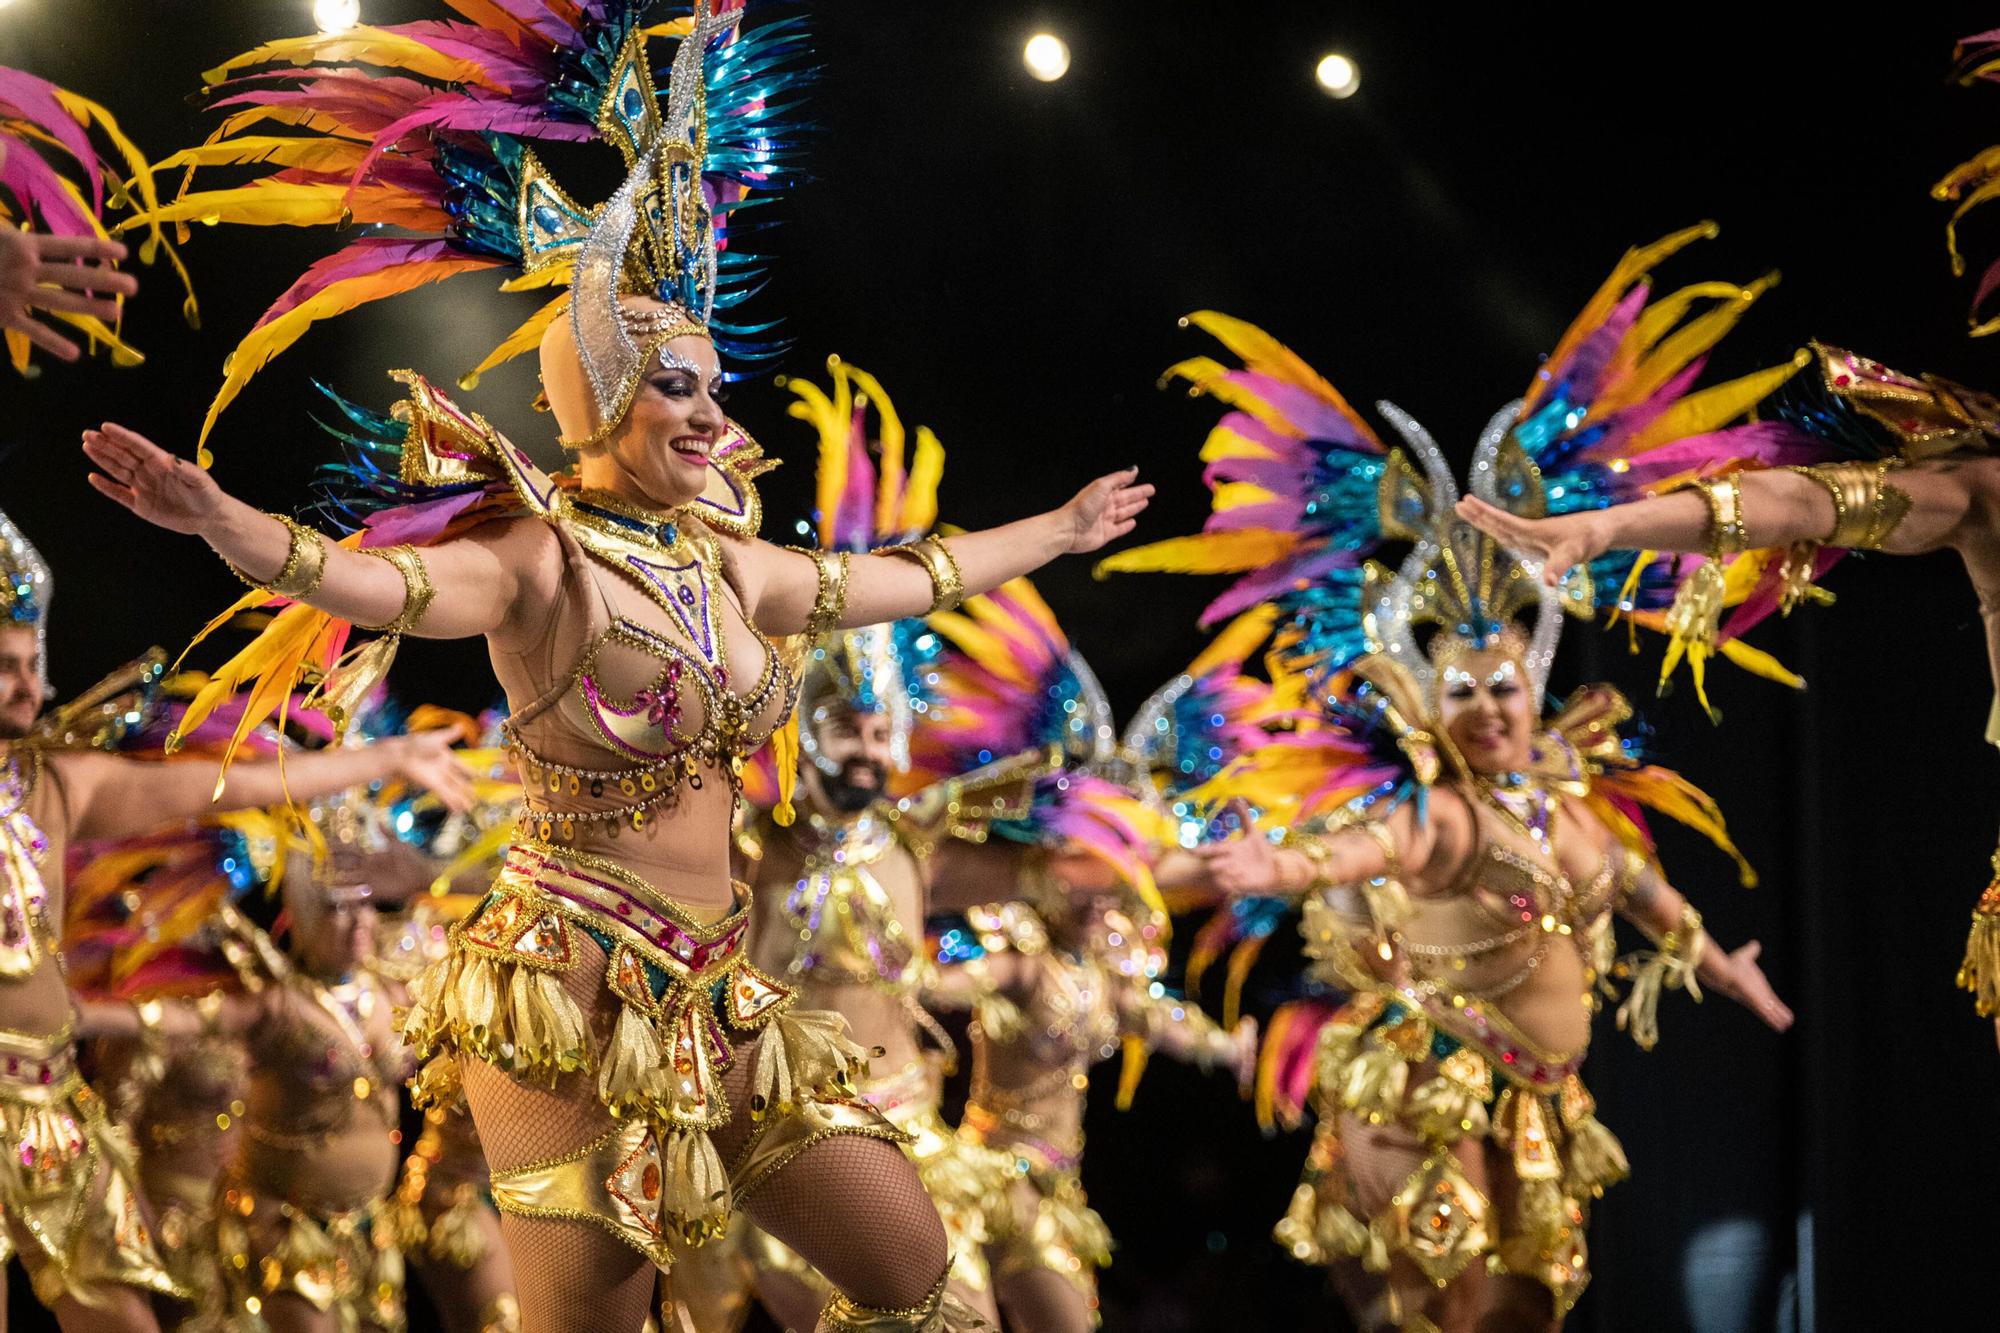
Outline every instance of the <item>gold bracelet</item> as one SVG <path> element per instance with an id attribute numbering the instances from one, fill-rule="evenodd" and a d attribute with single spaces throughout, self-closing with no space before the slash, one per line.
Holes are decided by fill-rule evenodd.
<path id="1" fill-rule="evenodd" d="M 324 577 L 326 549 L 320 533 L 283 514 L 272 513 L 268 515 L 285 525 L 289 542 L 285 563 L 274 577 L 264 582 L 253 579 L 232 562 L 225 560 L 225 564 L 237 578 L 250 587 L 296 601 L 305 599 L 318 589 Z"/>
<path id="2" fill-rule="evenodd" d="M 1384 855 L 1386 876 L 1396 878 L 1401 876 L 1400 856 L 1394 835 L 1380 820 L 1366 820 L 1355 827 L 1373 840 Z"/>
<path id="3" fill-rule="evenodd" d="M 427 611 L 435 592 L 422 557 L 414 546 L 397 545 L 384 548 L 364 548 L 362 553 L 383 560 L 397 569 L 405 584 L 405 596 L 400 613 L 394 620 L 383 625 L 362 627 L 394 637 L 413 629 Z"/>
<path id="4" fill-rule="evenodd" d="M 845 612 L 851 556 L 848 552 L 831 553 L 815 549 L 794 546 L 788 548 L 810 557 L 814 561 L 817 583 L 815 599 L 802 634 L 809 640 L 815 640 L 838 625 Z"/>
<path id="5" fill-rule="evenodd" d="M 914 561 L 923 567 L 932 584 L 933 601 L 928 613 L 932 614 L 957 608 L 965 598 L 962 572 L 943 539 L 934 535 L 917 543 L 880 548 L 875 554 L 900 556 Z"/>
<path id="6" fill-rule="evenodd" d="M 1723 560 L 1733 557 L 1749 547 L 1749 543 L 1743 517 L 1740 483 L 1734 476 L 1698 480 L 1693 484 L 1703 497 L 1710 511 L 1710 519 L 1706 534 L 1708 553 L 1712 559 Z"/>

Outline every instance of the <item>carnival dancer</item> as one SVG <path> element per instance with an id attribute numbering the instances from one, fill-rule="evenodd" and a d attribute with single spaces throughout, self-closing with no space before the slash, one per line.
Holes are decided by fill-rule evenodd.
<path id="1" fill-rule="evenodd" d="M 1247 788 L 1258 793 L 1257 831 L 1202 849 L 1215 884 L 1228 891 L 1305 896 L 1307 946 L 1351 1000 L 1322 1030 L 1311 1098 L 1320 1119 L 1304 1179 L 1277 1236 L 1301 1260 L 1329 1264 L 1348 1309 L 1366 1329 L 1555 1328 L 1588 1280 L 1583 1232 L 1589 1201 L 1627 1169 L 1578 1075 L 1598 994 L 1616 971 L 1632 979 L 1619 1019 L 1650 1046 L 1661 992 L 1698 983 L 1736 999 L 1780 1032 L 1792 1019 L 1759 970 L 1755 941 L 1729 954 L 1709 945 L 1698 914 L 1665 881 L 1637 812 L 1642 804 L 1693 824 L 1733 852 L 1713 805 L 1673 773 L 1644 765 L 1616 729 L 1631 710 L 1609 687 L 1586 687 L 1546 720 L 1540 712 L 1567 595 L 1579 603 L 1596 587 L 1634 611 L 1674 597 L 1673 570 L 1630 553 L 1587 567 L 1555 589 L 1527 562 L 1454 520 L 1457 487 L 1430 437 L 1391 404 L 1378 405 L 1410 452 L 1388 451 L 1331 387 L 1288 350 L 1250 326 L 1209 314 L 1195 317 L 1244 360 L 1239 370 L 1202 358 L 1180 368 L 1233 407 L 1207 445 L 1219 511 L 1209 537 L 1114 559 L 1131 568 L 1219 559 L 1245 575 L 1209 615 L 1274 598 L 1279 662 L 1306 674 L 1322 716 L 1232 764 L 1204 792 L 1210 807 Z M 1630 256 L 1548 361 L 1534 396 L 1495 415 L 1471 469 L 1474 494 L 1519 511 L 1542 511 L 1581 489 L 1582 501 L 1715 461 L 1808 447 L 1783 427 L 1715 430 L 1790 373 L 1789 368 L 1688 397 L 1690 364 L 1744 303 L 1711 283 L 1651 304 L 1640 276 L 1672 243 Z M 1654 939 L 1654 954 L 1614 965 L 1614 911 Z M 1395 573 L 1361 561 L 1391 539 L 1413 548 Z M 1245 527 L 1273 534 L 1247 558 L 1226 548 Z M 1232 522 L 1238 479 L 1264 492 Z M 1673 332 L 1703 295 L 1725 302 Z"/>
<path id="2" fill-rule="evenodd" d="M 1934 375 L 1908 376 L 1850 351 L 1814 343 L 1814 372 L 1772 404 L 1772 415 L 1823 439 L 1837 463 L 1721 473 L 1696 479 L 1680 490 L 1599 510 L 1548 516 L 1512 513 L 1470 496 L 1459 503 L 1462 518 L 1542 562 L 1545 578 L 1616 547 L 1695 553 L 1706 567 L 1747 552 L 1765 558 L 1779 582 L 1765 600 L 1789 608 L 1804 599 L 1825 597 L 1814 584 L 1845 549 L 1917 554 L 1948 548 L 1960 554 L 1978 596 L 1996 688 L 2000 688 L 2000 400 Z M 1993 880 L 1976 902 L 1958 985 L 1973 993 L 1978 1014 L 1993 1017 L 2000 1036 L 2000 857 L 1996 852 Z M 2000 746 L 2000 702 L 1996 702 L 1986 739 Z"/>
<path id="3" fill-rule="evenodd" d="M 991 821 L 1011 804 L 1025 811 L 1036 779 L 1059 766 L 1039 747 L 1025 746 L 922 780 L 912 776 L 913 735 L 932 717 L 941 641 L 919 616 L 822 635 L 807 648 L 799 696 L 798 819 L 782 827 L 770 812 L 777 784 L 760 774 L 757 811 L 738 837 L 740 873 L 753 889 L 750 956 L 761 969 L 798 990 L 803 1004 L 839 1013 L 874 1058 L 855 1090 L 896 1129 L 949 1235 L 953 1253 L 951 1291 L 988 1319 L 999 1319 L 985 1257 L 986 1217 L 1001 1206 L 1014 1174 L 1012 1161 L 961 1140 L 940 1112 L 944 1078 L 957 1069 L 956 1043 L 922 1003 L 933 973 L 924 945 L 924 922 L 934 905 L 961 906 L 990 897 L 1017 874 L 1028 848 L 988 837 Z M 829 554 L 863 555 L 932 540 L 944 449 L 929 428 L 916 427 L 914 445 L 892 401 L 873 375 L 830 357 L 828 386 L 794 376 L 792 412 L 817 430 L 816 546 Z M 763 1304 L 786 1327 L 805 1327 L 828 1293 L 826 1280 L 788 1247 L 754 1229 L 744 1237 Z"/>
<path id="4" fill-rule="evenodd" d="M 468 267 L 499 267 L 494 245 L 570 290 L 533 329 L 554 424 L 579 461 L 559 479 L 415 377 L 385 490 L 401 501 L 343 545 L 227 497 L 206 472 L 115 426 L 89 436 L 99 489 L 151 521 L 202 537 L 271 596 L 295 599 L 253 651 L 220 674 L 233 682 L 333 668 L 351 622 L 386 632 L 321 687 L 331 701 L 364 686 L 400 636 L 486 636 L 513 711 L 507 725 L 529 796 L 528 814 L 489 899 L 452 934 L 452 956 L 417 980 L 405 1034 L 435 1060 L 428 1094 L 461 1072 L 513 1254 L 525 1329 L 639 1327 L 672 1238 L 718 1233 L 739 1204 L 835 1283 L 822 1328 L 937 1328 L 946 1321 L 947 1242 L 935 1211 L 877 1111 L 847 1091 L 864 1058 L 834 1016 L 809 1012 L 743 956 L 749 904 L 730 876 L 730 824 L 741 760 L 787 728 L 796 670 L 769 638 L 879 622 L 947 606 L 1069 551 L 1091 551 L 1130 530 L 1150 491 L 1126 471 L 1094 482 L 1063 507 L 1007 526 L 877 555 L 785 551 L 757 540 L 759 449 L 721 413 L 719 355 L 742 347 L 741 330 L 718 320 L 748 281 L 712 197 L 730 200 L 786 176 L 782 60 L 798 46 L 796 28 L 749 29 L 702 6 L 676 51 L 672 79 L 656 99 L 635 6 L 594 4 L 566 19 L 536 6 L 478 5 L 481 24 L 412 24 L 369 51 L 398 52 L 409 76 L 375 92 L 420 101 L 419 122 L 397 122 L 365 157 L 327 186 L 330 199 L 452 191 L 465 206 L 430 246 Z M 611 140 L 626 152 L 629 175 L 595 214 L 573 205 L 499 120 L 487 88 L 437 88 L 442 67 L 463 75 L 473 50 L 490 51 L 525 129 Z M 303 39 L 282 54 L 312 65 L 286 114 L 355 85 L 336 65 L 348 48 Z M 302 299 L 239 351 L 234 376 L 332 303 Z M 456 110 L 477 104 L 483 136 L 452 128 Z M 338 264 L 305 280 L 308 292 L 337 280 Z M 437 274 L 413 261 L 395 281 Z"/>
<path id="5" fill-rule="evenodd" d="M 448 1333 L 518 1333 L 520 1316 L 512 1263 L 504 1242 L 484 1154 L 470 1116 L 462 1104 L 426 1106 L 423 1129 L 405 1159 L 395 1195 L 397 1243 Z M 431 822 L 405 801 L 390 809 L 408 888 L 386 896 L 406 902 L 405 910 L 385 919 L 374 970 L 405 985 L 449 953 L 449 931 L 478 906 L 504 857 L 521 817 L 522 794 L 499 731 L 500 714 L 488 713 L 477 723 L 461 714 L 463 731 L 482 743 L 460 756 L 479 776 L 474 807 Z M 427 729 L 447 720 L 443 711 L 427 707 L 413 711 L 408 725 Z"/>
<path id="6" fill-rule="evenodd" d="M 308 847 L 293 847 L 268 876 L 284 904 L 282 947 L 230 900 L 217 907 L 215 948 L 235 973 L 236 987 L 194 1000 L 152 1000 L 134 1005 L 88 998 L 79 1002 L 79 1035 L 143 1041 L 165 1047 L 228 1042 L 246 1051 L 247 1077 L 236 1119 L 237 1149 L 214 1179 L 213 1232 L 225 1330 L 289 1329 L 344 1333 L 366 1326 L 398 1333 L 403 1326 L 403 1257 L 390 1200 L 400 1160 L 399 1091 L 413 1060 L 394 1028 L 393 1010 L 408 999 L 401 985 L 377 969 L 376 890 L 411 888 L 378 807 L 365 791 L 313 805 L 313 820 L 329 851 L 319 864 Z"/>
<path id="7" fill-rule="evenodd" d="M 4 771 L 0 771 L 0 849 L 10 924 L 0 941 L 0 1036 L 14 1069 L 0 1081 L 0 1110 L 12 1165 L 0 1181 L 10 1232 L 40 1296 L 66 1326 L 153 1327 L 148 1293 L 177 1295 L 138 1210 L 129 1145 L 106 1119 L 103 1101 L 76 1073 L 72 1003 L 62 972 L 58 929 L 64 908 L 63 855 L 70 842 L 124 837 L 215 811 L 317 796 L 387 773 L 455 797 L 461 784 L 443 741 L 415 737 L 369 749 L 297 755 L 285 762 L 238 763 L 220 793 L 214 761 L 150 762 L 109 753 L 134 710 L 123 700 L 128 688 L 158 679 L 160 662 L 150 658 L 45 717 L 39 717 L 48 690 L 41 649 L 53 581 L 50 570 L 12 522 L 0 516 L 6 622 L 0 625 L 0 737 L 4 737 Z"/>
<path id="8" fill-rule="evenodd" d="M 1020 1170 L 1000 1209 L 988 1215 L 986 1253 L 1002 1311 L 1013 1328 L 1085 1331 L 1098 1323 L 1097 1270 L 1110 1260 L 1111 1232 L 1087 1200 L 1082 1181 L 1083 1125 L 1092 1068 L 1123 1049 L 1120 1105 L 1128 1105 L 1149 1052 L 1157 1050 L 1201 1068 L 1233 1072 L 1246 1091 L 1257 1048 L 1257 1023 L 1247 1018 L 1226 1030 L 1164 986 L 1169 920 L 1141 862 L 1118 855 L 1118 840 L 1096 837 L 1101 854 L 1057 881 L 1039 863 L 1028 863 L 1008 899 L 935 920 L 940 976 L 930 991 L 935 1003 L 971 1007 L 972 1078 L 960 1136 L 1006 1154 Z M 1055 783 L 1066 805 L 1149 852 L 1172 825 L 1105 779 L 1118 747 L 1107 698 L 1035 589 L 1019 580 L 968 604 L 965 615 L 932 619 L 951 647 L 936 667 L 936 726 L 920 730 L 920 767 L 948 772 L 984 753 L 1044 747 L 1062 750 L 1068 766 Z M 1016 820 L 996 826 L 1002 836 L 1019 831 Z"/>

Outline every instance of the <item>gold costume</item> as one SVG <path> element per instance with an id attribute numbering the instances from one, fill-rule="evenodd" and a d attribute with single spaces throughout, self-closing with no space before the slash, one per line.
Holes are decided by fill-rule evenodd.
<path id="1" fill-rule="evenodd" d="M 111 1281 L 174 1297 L 186 1294 L 165 1269 L 139 1210 L 133 1147 L 107 1118 L 103 1101 L 78 1074 L 72 1031 L 67 1027 L 48 1035 L 0 1031 L 0 1206 L 9 1227 L 0 1229 L 0 1259 L 14 1257 L 14 1228 L 33 1238 L 34 1249 L 20 1256 L 33 1275 L 37 1298 L 51 1306 L 66 1293 L 89 1304 L 94 1286 Z M 25 745 L 10 752 L 0 773 L 0 979 L 23 979 L 60 958 L 50 893 L 41 868 L 50 843 L 27 809 L 41 771 L 40 752 Z"/>
<path id="2" fill-rule="evenodd" d="M 1449 893 L 1431 898 L 1406 894 L 1392 877 L 1368 885 L 1361 910 L 1329 894 L 1308 898 L 1303 931 L 1321 977 L 1356 995 L 1320 1034 L 1312 1098 L 1319 1122 L 1301 1182 L 1274 1236 L 1296 1257 L 1313 1265 L 1348 1257 L 1379 1273 L 1401 1256 L 1442 1287 L 1475 1261 L 1492 1273 L 1529 1277 L 1549 1288 L 1558 1319 L 1569 1311 L 1589 1280 L 1584 1230 L 1590 1201 L 1627 1174 L 1627 1161 L 1579 1076 L 1593 1013 L 1613 974 L 1631 977 L 1631 995 L 1617 1015 L 1643 1047 L 1657 1039 L 1654 1008 L 1662 992 L 1691 983 L 1703 938 L 1693 908 L 1650 956 L 1616 961 L 1610 918 L 1648 862 L 1623 846 L 1606 854 L 1592 878 L 1579 883 L 1564 872 L 1555 849 L 1565 824 L 1563 797 L 1591 799 L 1592 766 L 1561 732 L 1571 722 L 1598 747 L 1617 743 L 1600 706 L 1587 695 L 1537 740 L 1535 770 L 1503 779 L 1465 780 L 1478 838 L 1467 869 Z M 1374 1216 L 1359 1216 L 1345 1137 L 1355 1125 L 1385 1126 L 1422 1144 L 1422 1161 Z M 1578 978 L 1573 1045 L 1555 1050 L 1509 1017 L 1510 1007 L 1546 999 L 1571 976 Z M 1408 980 L 1385 983 L 1360 963 L 1356 950 L 1390 946 L 1407 963 Z M 1489 1197 L 1463 1171 L 1462 1154 L 1481 1150 L 1499 1191 Z"/>

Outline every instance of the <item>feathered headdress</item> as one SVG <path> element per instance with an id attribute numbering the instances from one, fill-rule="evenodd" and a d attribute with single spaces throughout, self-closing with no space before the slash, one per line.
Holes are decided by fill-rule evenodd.
<path id="1" fill-rule="evenodd" d="M 647 352 L 675 332 L 705 332 L 738 363 L 770 357 L 769 324 L 742 325 L 724 317 L 763 283 L 758 261 L 737 245 L 736 213 L 797 180 L 798 94 L 809 73 L 793 67 L 806 48 L 801 18 L 741 26 L 743 0 L 702 1 L 691 18 L 647 26 L 652 0 L 596 0 L 548 5 L 535 0 L 445 0 L 460 17 L 294 38 L 266 44 L 210 70 L 204 78 L 228 117 L 211 139 L 160 164 L 189 169 L 181 193 L 134 223 L 394 226 L 397 235 L 363 234 L 314 265 L 268 309 L 230 356 L 201 438 L 254 374 L 320 320 L 464 272 L 506 274 L 503 290 L 571 286 L 577 345 L 590 379 L 601 428 L 623 416 Z M 628 167 L 625 181 L 601 209 L 583 207 L 554 182 L 530 146 L 601 139 L 617 145 Z M 469 389 L 481 373 L 534 347 L 572 300 L 567 292 L 547 302 L 461 381 Z M 637 330 L 618 315 L 619 294 L 643 293 L 669 303 L 680 318 Z M 199 167 L 255 166 L 249 184 L 195 192 L 188 188 Z M 661 94 L 645 56 L 648 38 L 679 37 L 671 78 Z"/>
<path id="2" fill-rule="evenodd" d="M 53 572 L 35 546 L 4 512 L 0 510 L 0 610 L 4 610 L 5 623 L 31 627 L 35 630 L 38 678 L 45 697 L 50 689 L 47 666 L 47 615 L 53 592 Z"/>
<path id="3" fill-rule="evenodd" d="M 144 157 L 102 105 L 20 70 L 0 65 L 0 226 L 30 226 L 57 236 L 107 238 L 105 219 L 109 209 L 150 210 L 158 205 L 152 173 Z M 93 343 L 107 346 L 116 365 L 136 365 L 144 358 L 98 317 L 52 311 L 52 317 L 78 330 Z M 148 223 L 139 256 L 150 265 L 163 253 L 187 285 L 186 272 L 157 222 Z M 8 329 L 3 340 L 15 370 L 28 374 L 31 345 L 25 335 Z M 183 309 L 191 325 L 197 321 L 194 298 L 190 286 Z M 93 128 L 111 145 L 111 153 L 102 152 L 91 138 Z"/>
<path id="4" fill-rule="evenodd" d="M 787 410 L 818 434 L 814 537 L 819 549 L 860 554 L 882 547 L 914 542 L 929 534 L 936 521 L 945 450 L 929 427 L 915 427 L 913 448 L 903 420 L 879 382 L 866 372 L 833 356 L 827 387 L 799 377 L 782 381 L 797 397 Z M 936 662 L 943 648 L 938 637 L 919 617 L 828 633 L 808 647 L 798 709 L 800 746 L 811 761 L 824 767 L 811 727 L 815 711 L 837 699 L 850 709 L 887 715 L 895 767 L 900 776 L 911 768 L 911 738 L 918 723 L 928 720 L 937 701 Z"/>
<path id="5" fill-rule="evenodd" d="M 1538 614 L 1526 665 L 1543 678 L 1560 627 L 1555 602 L 1541 600 L 1538 566 L 1506 556 L 1450 518 L 1457 487 L 1434 442 L 1416 421 L 1390 404 L 1377 405 L 1405 446 L 1389 451 L 1333 387 L 1293 352 L 1250 325 L 1208 311 L 1191 317 L 1241 358 L 1240 369 L 1197 357 L 1168 371 L 1232 407 L 1203 446 L 1214 510 L 1203 533 L 1124 551 L 1100 563 L 1099 571 L 1164 570 L 1241 576 L 1203 612 L 1204 624 L 1269 600 L 1280 611 L 1279 646 L 1329 676 L 1368 652 L 1389 651 L 1421 674 L 1426 667 L 1412 651 L 1415 627 L 1431 621 L 1476 640 L 1531 606 Z M 1481 436 L 1471 472 L 1471 492 L 1515 513 L 1535 516 L 1611 505 L 1747 466 L 1810 462 L 1824 455 L 1819 445 L 1782 421 L 1727 426 L 1788 379 L 1807 358 L 1707 388 L 1693 388 L 1710 350 L 1772 281 L 1693 284 L 1654 300 L 1648 269 L 1715 227 L 1703 223 L 1629 252 L 1567 330 L 1523 398 L 1497 413 Z M 1603 610 L 1667 630 L 1666 608 L 1700 562 L 1616 550 L 1569 578 L 1559 603 L 1580 616 Z M 1725 604 L 1743 604 L 1766 578 L 1769 553 L 1745 553 L 1730 567 Z M 1755 671 L 1795 681 L 1766 656 L 1734 640 L 1748 625 L 1740 615 L 1723 630 L 1722 652 Z M 1368 559 L 1390 541 L 1410 542 L 1412 553 L 1396 576 Z"/>
<path id="6" fill-rule="evenodd" d="M 1959 241 L 1959 225 L 1969 213 L 2000 194 L 2000 145 L 1987 147 L 1952 169 L 1930 189 L 1933 199 L 1956 205 L 1947 226 L 1947 246 L 1953 273 L 1962 277 L 1968 269 Z M 2000 80 L 2000 28 L 1971 35 L 1957 42 L 1953 54 L 1953 77 L 1962 85 Z M 2000 258 L 1987 263 L 1980 277 L 1968 310 L 1971 336 L 1986 336 L 2000 330 L 2000 314 L 1981 318 L 1996 290 L 2000 290 Z"/>

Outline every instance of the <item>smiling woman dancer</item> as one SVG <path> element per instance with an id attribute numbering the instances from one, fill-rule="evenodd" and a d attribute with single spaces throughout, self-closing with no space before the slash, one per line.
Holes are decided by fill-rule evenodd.
<path id="1" fill-rule="evenodd" d="M 789 724 L 795 669 L 771 639 L 927 613 L 1071 552 L 1089 552 L 1131 529 L 1150 492 L 1129 470 L 1094 481 L 1063 507 L 1001 527 L 864 557 L 787 551 L 755 539 L 757 449 L 718 406 L 715 232 L 700 172 L 721 108 L 705 106 L 704 54 L 731 26 L 703 13 L 676 55 L 670 88 L 655 101 L 637 27 L 619 50 L 600 115 L 630 147 L 630 175 L 599 213 L 542 207 L 557 191 L 522 192 L 518 235 L 575 259 L 568 314 L 550 323 L 539 349 L 546 396 L 575 468 L 555 478 L 413 376 L 399 495 L 445 483 L 444 498 L 375 516 L 356 550 L 227 496 L 206 472 L 116 425 L 85 434 L 97 488 L 149 522 L 201 537 L 250 581 L 304 605 L 279 617 L 266 640 L 326 644 L 342 621 L 433 638 L 484 636 L 513 711 L 506 728 L 530 796 L 520 834 L 487 900 L 452 935 L 452 954 L 417 980 L 405 1032 L 418 1048 L 437 1051 L 425 1088 L 461 1073 L 517 1269 L 524 1329 L 639 1329 L 670 1239 L 715 1235 L 738 1203 L 838 1287 L 819 1318 L 822 1330 L 964 1327 L 941 1293 L 948 1257 L 944 1233 L 893 1128 L 847 1091 L 865 1059 L 833 1016 L 794 1010 L 790 991 L 750 967 L 742 952 L 749 907 L 729 868 L 739 761 Z"/>

